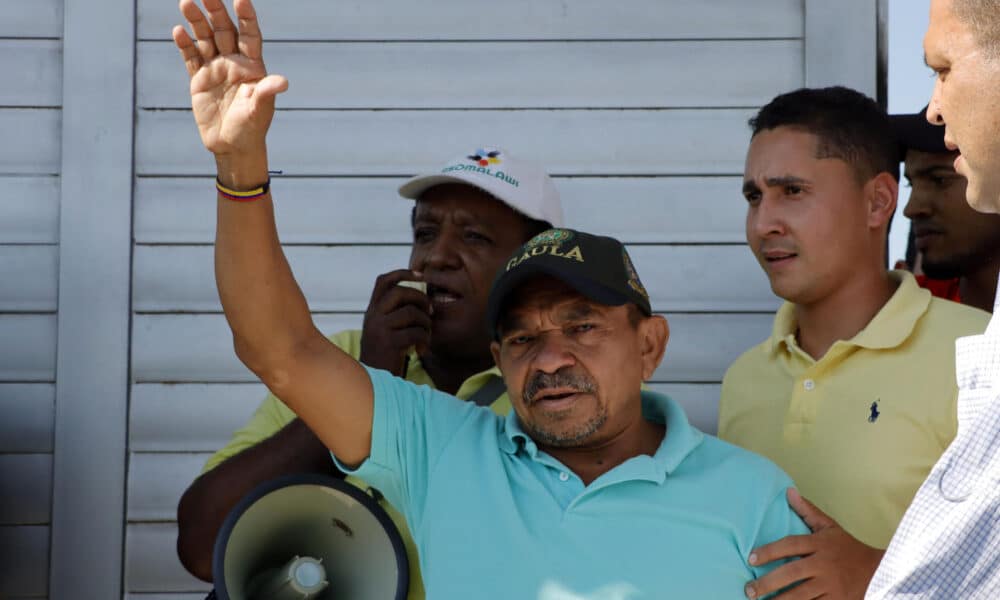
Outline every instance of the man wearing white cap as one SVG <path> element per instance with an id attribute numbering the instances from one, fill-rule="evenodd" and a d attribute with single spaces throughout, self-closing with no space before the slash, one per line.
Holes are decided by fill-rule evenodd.
<path id="1" fill-rule="evenodd" d="M 368 365 L 506 414 L 511 406 L 489 350 L 492 339 L 484 324 L 488 293 L 495 274 L 515 249 L 539 232 L 563 224 L 561 203 L 553 182 L 539 165 L 517 159 L 498 147 L 472 147 L 434 172 L 413 177 L 398 190 L 401 196 L 415 200 L 412 215 L 413 241 L 408 267 L 378 276 L 361 330 L 338 332 L 328 339 L 339 348 Z M 269 394 L 248 423 L 236 433 L 228 444 L 209 459 L 201 476 L 187 489 L 178 506 L 178 554 L 185 567 L 200 579 L 212 580 L 212 544 L 228 512 L 241 498 L 259 484 L 286 474 L 307 472 L 334 473 L 329 451 L 279 399 Z M 234 172 L 268 164 L 263 143 L 256 152 L 217 153 L 219 195 L 237 201 L 249 200 L 268 191 L 269 183 L 247 192 Z M 410 599 L 424 597 L 417 566 L 416 551 L 401 514 L 383 502 L 402 533 L 411 564 Z M 200 38 L 210 25 L 193 2 L 182 2 L 181 8 Z M 364 489 L 364 481 L 347 479 Z"/>

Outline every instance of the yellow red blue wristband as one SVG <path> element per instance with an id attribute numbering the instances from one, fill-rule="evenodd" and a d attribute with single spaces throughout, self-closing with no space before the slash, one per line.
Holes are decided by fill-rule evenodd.
<path id="1" fill-rule="evenodd" d="M 260 186 L 249 190 L 242 191 L 229 188 L 223 185 L 220 180 L 216 177 L 216 187 L 219 194 L 228 199 L 236 201 L 251 201 L 259 198 L 268 193 L 270 184 L 270 178 Z"/>

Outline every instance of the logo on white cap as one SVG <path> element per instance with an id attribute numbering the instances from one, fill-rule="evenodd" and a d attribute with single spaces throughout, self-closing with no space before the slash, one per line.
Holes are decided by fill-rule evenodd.
<path id="1" fill-rule="evenodd" d="M 487 150 L 481 149 L 477 149 L 475 153 L 467 156 L 467 158 L 482 167 L 487 167 L 494 164 L 499 164 L 501 161 L 501 151 L 496 149 Z"/>

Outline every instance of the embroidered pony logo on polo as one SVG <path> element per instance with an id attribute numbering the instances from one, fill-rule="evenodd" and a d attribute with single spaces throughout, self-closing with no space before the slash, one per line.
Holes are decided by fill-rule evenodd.
<path id="1" fill-rule="evenodd" d="M 868 420 L 869 423 L 875 423 L 878 419 L 881 413 L 878 409 L 879 400 L 875 400 L 869 407 L 870 413 Z"/>

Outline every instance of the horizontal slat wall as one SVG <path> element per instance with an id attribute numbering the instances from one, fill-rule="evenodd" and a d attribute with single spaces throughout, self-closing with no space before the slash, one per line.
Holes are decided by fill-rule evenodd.
<path id="1" fill-rule="evenodd" d="M 801 40 L 755 40 L 751 41 L 631 42 L 540 42 L 381 43 L 271 43 L 267 49 L 268 71 L 285 75 L 293 84 L 279 102 L 282 108 L 432 108 L 525 108 L 548 107 L 575 108 L 712 107 L 753 106 L 767 102 L 775 89 L 791 88 L 801 82 L 803 56 Z M 188 80 L 173 43 L 147 42 L 138 44 L 139 107 L 189 108 Z M 718 81 L 725 81 L 729 94 L 718 94 Z M 458 85 L 442 86 L 442 81 L 462 82 Z"/>
<path id="2" fill-rule="evenodd" d="M 46 598 L 48 591 L 53 474 L 53 445 L 55 404 L 56 312 L 58 270 L 60 137 L 61 133 L 63 0 L 34 0 L 30 2 L 0 2 L 0 69 L 4 74 L 4 84 L 0 88 L 0 194 L 0 415 L 0 536 L 0 598 Z"/>
<path id="3" fill-rule="evenodd" d="M 745 243 L 741 177 L 573 177 L 557 179 L 567 222 L 584 231 L 602 231 L 630 243 Z M 407 244 L 413 239 L 408 216 L 413 202 L 399 197 L 395 191 L 405 178 L 274 178 L 271 186 L 278 199 L 275 208 L 282 241 L 293 244 L 342 244 L 379 242 Z M 212 243 L 215 232 L 215 191 L 212 177 L 181 178 L 149 177 L 136 180 L 135 237 L 139 244 L 167 244 Z M 648 219 L 665 204 L 673 207 L 668 219 Z"/>
<path id="4" fill-rule="evenodd" d="M 0 198 L 0 244 L 55 244 L 58 240 L 59 196 L 59 178 L 55 176 L 0 176 L 0 185 L 4 191 Z"/>
<path id="5" fill-rule="evenodd" d="M 0 525 L 0 576 L 0 593 L 4 594 L 3 598 L 44 598 L 48 592 L 49 544 L 50 528 L 46 525 L 30 525 L 8 526 Z"/>
<path id="6" fill-rule="evenodd" d="M 22 40 L 0 39 L 0 68 L 10 80 L 0 87 L 0 106 L 51 107 L 59 107 L 62 97 L 61 83 L 61 42 L 57 40 Z"/>
<path id="7" fill-rule="evenodd" d="M 658 0 L 631 0 L 624 2 L 608 2 L 604 0 L 511 0 L 501 3 L 475 3 L 464 0 L 437 0 L 431 5 L 398 0 L 353 0 L 331 3 L 326 0 L 297 0 L 293 11 L 282 0 L 259 0 L 255 5 L 266 40 L 364 40 L 376 42 L 387 40 L 505 40 L 680 39 L 801 38 L 804 30 L 803 4 L 801 0 L 756 0 L 752 3 L 731 0 L 675 3 Z M 161 0 L 138 0 L 138 34 L 141 39 L 169 40 L 171 28 L 181 22 L 175 5 Z"/>
<path id="8" fill-rule="evenodd" d="M 247 382 L 256 379 L 238 360 L 232 352 L 232 337 L 222 314 L 137 314 L 134 319 L 132 364 L 134 381 L 142 383 L 163 382 Z M 658 382 L 719 382 L 726 368 L 741 352 L 764 339 L 770 333 L 771 315 L 767 313 L 717 313 L 699 314 L 681 313 L 666 315 L 670 323 L 671 336 L 664 361 L 651 380 Z M 362 317 L 361 313 L 315 314 L 316 327 L 325 332 L 334 332 L 350 328 L 360 328 Z"/>
<path id="9" fill-rule="evenodd" d="M 63 0 L 33 0 L 29 2 L 7 1 L 0 3 L 0 38 L 45 38 L 56 39 L 61 37 L 63 20 Z"/>
<path id="10" fill-rule="evenodd" d="M 739 245 L 715 246 L 643 246 L 630 247 L 630 255 L 647 288 L 653 306 L 663 311 L 770 311 L 777 308 L 777 302 L 747 247 Z M 369 304 L 374 275 L 406 266 L 409 254 L 409 246 L 293 246 L 285 248 L 285 253 L 312 310 L 324 312 L 345 311 L 363 312 Z M 209 246 L 139 246 L 134 257 L 133 299 L 135 310 L 142 312 L 200 312 L 221 311 L 214 276 L 213 248 Z M 362 271 L 356 268 L 358 264 L 366 265 Z"/>
<path id="11" fill-rule="evenodd" d="M 271 167 L 285 174 L 272 180 L 280 237 L 323 332 L 359 327 L 376 275 L 407 264 L 412 202 L 398 198 L 395 189 L 412 173 L 438 168 L 442 161 L 486 142 L 544 163 L 561 191 L 568 225 L 624 239 L 658 310 L 666 313 L 672 329 L 667 353 L 650 386 L 679 400 L 696 426 L 714 432 L 721 375 L 736 355 L 767 336 L 777 303 L 745 243 L 741 176 L 751 114 L 776 93 L 802 85 L 805 66 L 802 0 L 720 1 L 694 3 L 514 0 L 496 6 L 448 0 L 432 3 L 301 0 L 291 8 L 274 0 L 255 2 L 261 21 L 268 69 L 290 77 L 268 138 Z M 175 5 L 157 0 L 138 0 L 136 174 L 134 222 L 132 361 L 126 597 L 173 600 L 199 597 L 205 586 L 183 571 L 175 557 L 177 500 L 205 462 L 255 410 L 266 390 L 236 358 L 215 289 L 211 247 L 215 225 L 214 162 L 201 145 L 188 108 L 187 81 L 168 32 L 179 21 Z"/>
<path id="12" fill-rule="evenodd" d="M 444 160 L 486 140 L 521 156 L 542 158 L 550 173 L 560 175 L 730 175 L 741 173 L 749 134 L 746 123 L 753 111 L 748 109 L 569 110 L 366 111 L 278 111 L 267 140 L 271 166 L 290 175 L 356 176 L 405 175 L 440 167 Z M 136 166 L 139 176 L 212 174 L 215 167 L 210 155 L 204 149 L 189 111 L 140 111 L 136 144 Z"/>
<path id="13" fill-rule="evenodd" d="M 53 108 L 0 108 L 0 138 L 9 141 L 0 146 L 0 175 L 53 175 L 59 173 L 60 149 L 60 110 Z"/>

